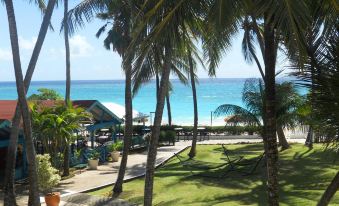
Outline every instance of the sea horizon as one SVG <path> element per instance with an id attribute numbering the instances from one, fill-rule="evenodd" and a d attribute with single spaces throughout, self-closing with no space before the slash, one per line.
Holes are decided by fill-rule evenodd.
<path id="1" fill-rule="evenodd" d="M 211 126 L 211 114 L 220 104 L 235 104 L 243 107 L 242 96 L 243 84 L 247 78 L 202 78 L 198 80 L 197 88 L 199 121 L 199 125 L 204 126 Z M 74 100 L 86 99 L 97 100 L 103 103 L 112 103 L 124 106 L 124 79 L 117 79 L 115 80 L 72 80 L 71 97 Z M 192 94 L 190 86 L 182 84 L 178 79 L 170 79 L 173 87 L 170 97 L 172 116 L 172 124 L 183 125 L 193 125 L 193 105 Z M 150 115 L 151 112 L 154 112 L 156 103 L 155 92 L 155 81 L 151 80 L 142 87 L 133 99 L 133 109 L 139 112 Z M 47 88 L 55 90 L 63 96 L 65 93 L 65 80 L 36 80 L 31 83 L 27 96 L 37 92 L 38 88 Z M 0 81 L 0 100 L 6 100 L 17 99 L 16 87 L 14 81 Z M 217 126 L 224 125 L 223 117 L 216 118 L 212 114 L 212 125 Z M 162 123 L 167 125 L 167 108 L 165 104 Z M 294 81 L 294 78 L 280 78 L 276 81 Z"/>

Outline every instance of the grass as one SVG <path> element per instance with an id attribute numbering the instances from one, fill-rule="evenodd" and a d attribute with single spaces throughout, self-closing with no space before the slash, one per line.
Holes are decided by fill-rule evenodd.
<path id="1" fill-rule="evenodd" d="M 188 168 L 184 168 L 179 164 L 177 159 L 173 158 L 165 165 L 157 170 L 154 183 L 154 197 L 153 201 L 154 205 L 262 205 L 266 205 L 266 186 L 265 169 L 262 165 L 258 167 L 256 173 L 250 176 L 243 176 L 237 172 L 228 173 L 225 178 L 212 178 L 197 176 L 192 176 Z M 280 153 L 279 168 L 280 200 L 281 205 L 315 205 L 334 176 L 339 169 L 338 163 L 334 164 L 334 153 L 330 151 L 324 151 L 323 145 L 315 145 L 314 149 L 310 150 L 301 144 L 293 144 L 291 148 Z M 143 201 L 143 195 L 144 179 L 140 178 L 124 184 L 124 192 L 118 197 L 141 205 Z M 215 145 L 198 145 L 196 159 L 209 162 L 222 163 L 225 161 L 221 146 Z M 262 144 L 244 144 L 242 145 L 228 145 L 227 147 L 234 154 L 243 156 L 247 159 L 255 158 L 262 153 Z M 113 187 L 109 187 L 89 193 L 95 195 L 109 196 Z M 209 173 L 203 174 L 216 175 L 223 174 L 227 168 L 222 168 Z M 331 202 L 331 205 L 339 205 L 339 194 L 337 193 Z M 188 150 L 185 150 L 180 156 L 187 157 Z"/>

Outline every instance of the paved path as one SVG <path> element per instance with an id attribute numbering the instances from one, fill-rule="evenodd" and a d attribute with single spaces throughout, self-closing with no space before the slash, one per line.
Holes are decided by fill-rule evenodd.
<path id="1" fill-rule="evenodd" d="M 90 190 L 96 188 L 111 185 L 115 182 L 118 174 L 118 169 L 121 162 L 116 162 L 114 163 L 109 163 L 102 165 L 98 166 L 98 170 L 85 170 L 82 172 L 69 179 L 62 181 L 58 189 L 61 193 L 63 202 L 65 199 L 64 205 L 69 205 L 74 206 L 77 204 L 67 204 L 67 197 L 78 193 Z M 144 175 L 145 171 L 145 167 L 147 158 L 147 152 L 131 154 L 128 158 L 127 167 L 125 176 L 125 180 L 133 178 Z M 156 165 L 159 165 L 173 156 L 173 154 L 178 152 L 182 150 L 191 145 L 191 141 L 179 141 L 181 142 L 176 142 L 175 146 L 167 146 L 158 148 L 157 158 Z M 211 140 L 201 141 L 197 144 L 224 144 L 247 143 L 251 143 L 262 142 L 262 139 L 258 138 L 233 138 L 235 139 Z M 19 205 L 26 205 L 23 203 L 27 202 L 27 196 L 25 195 L 18 198 Z M 296 142 L 303 143 L 306 139 L 288 139 L 289 142 Z M 0 192 L 0 206 L 1 204 L 1 195 L 4 194 Z M 85 206 L 80 203 L 79 206 Z"/>

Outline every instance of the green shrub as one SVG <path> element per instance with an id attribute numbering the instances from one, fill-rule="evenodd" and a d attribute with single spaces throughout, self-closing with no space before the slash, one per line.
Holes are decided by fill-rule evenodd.
<path id="1" fill-rule="evenodd" d="M 166 140 L 174 145 L 175 144 L 176 132 L 171 130 L 167 130 L 169 131 L 166 131 Z"/>
<path id="2" fill-rule="evenodd" d="M 52 192 L 51 190 L 56 186 L 58 185 L 61 179 L 60 175 L 58 174 L 58 170 L 53 167 L 52 166 L 50 160 L 50 156 L 49 154 L 46 154 L 42 155 L 36 155 L 37 165 L 38 182 L 39 190 L 44 193 L 46 194 Z"/>
<path id="3" fill-rule="evenodd" d="M 110 144 L 106 146 L 108 151 L 111 152 L 117 151 L 121 151 L 123 147 L 123 141 L 118 141 L 114 142 L 116 143 Z"/>
<path id="4" fill-rule="evenodd" d="M 92 150 L 89 155 L 88 158 L 90 160 L 98 160 L 100 157 L 100 153 L 98 151 L 94 150 Z"/>

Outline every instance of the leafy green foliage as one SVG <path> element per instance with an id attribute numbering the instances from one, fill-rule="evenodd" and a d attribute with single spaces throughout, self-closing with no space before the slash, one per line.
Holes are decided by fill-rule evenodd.
<path id="1" fill-rule="evenodd" d="M 49 154 L 46 154 L 42 155 L 36 155 L 37 164 L 37 168 L 38 184 L 40 190 L 44 193 L 50 193 L 53 188 L 58 185 L 61 179 L 60 175 L 58 174 L 58 170 L 52 167 L 50 160 L 50 156 Z"/>
<path id="2" fill-rule="evenodd" d="M 63 100 L 63 97 L 58 93 L 54 90 L 45 88 L 39 88 L 38 91 L 40 93 L 36 94 L 32 94 L 32 95 L 28 97 L 28 100 Z"/>
<path id="3" fill-rule="evenodd" d="M 88 159 L 91 160 L 99 160 L 100 156 L 100 153 L 98 151 L 94 150 L 92 150 L 89 154 Z"/>
<path id="4" fill-rule="evenodd" d="M 226 104 L 220 106 L 215 110 L 214 115 L 216 116 L 227 115 L 231 115 L 227 121 L 235 124 L 239 123 L 243 123 L 247 125 L 254 126 L 261 126 L 261 122 L 263 118 L 264 86 L 262 80 L 253 79 L 249 79 L 245 81 L 242 95 L 242 99 L 246 107 L 246 109 L 236 105 Z M 289 128 L 293 128 L 300 123 L 300 119 L 298 109 L 303 104 L 303 99 L 298 93 L 293 83 L 289 82 L 284 82 L 276 85 L 276 96 L 277 104 L 276 106 L 277 124 Z"/>
<path id="5" fill-rule="evenodd" d="M 120 151 L 122 150 L 123 146 L 123 141 L 117 141 L 111 144 L 107 145 L 107 148 L 109 152 Z"/>

